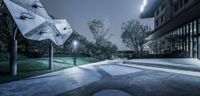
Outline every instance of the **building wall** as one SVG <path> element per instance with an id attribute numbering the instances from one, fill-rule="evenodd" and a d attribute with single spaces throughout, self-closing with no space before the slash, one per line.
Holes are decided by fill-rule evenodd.
<path id="1" fill-rule="evenodd" d="M 197 0 L 173 0 L 172 3 L 172 11 L 173 17 L 175 17 L 187 9 L 191 7 L 193 6 L 191 5 L 193 5 L 197 2 L 199 1 Z"/>
<path id="2" fill-rule="evenodd" d="M 151 40 L 147 43 L 150 45 L 150 49 L 152 54 L 165 54 L 176 53 L 177 51 L 180 53 L 184 53 L 185 56 L 193 58 L 200 58 L 200 17 L 199 13 L 195 13 L 200 9 L 200 0 L 164 0 L 157 9 L 154 13 L 155 19 L 155 32 L 151 37 L 153 36 L 155 38 L 151 38 Z M 160 18 L 164 18 L 162 23 Z M 156 24 L 158 21 L 160 23 Z M 161 32 L 164 31 L 167 30 L 166 32 Z M 164 7 L 164 8 L 161 7 L 165 6 Z"/>
<path id="3" fill-rule="evenodd" d="M 151 42 L 153 46 L 151 46 L 152 54 L 169 54 L 170 52 L 172 53 L 178 51 L 186 53 L 187 56 L 189 57 L 196 58 L 200 58 L 200 18 L 198 18 L 181 26 L 171 31 L 167 34 L 166 34 L 161 37 L 154 40 L 150 41 Z"/>
<path id="4" fill-rule="evenodd" d="M 155 23 L 154 22 L 155 26 L 155 30 L 156 29 L 160 27 L 171 20 L 172 18 L 176 18 L 177 15 L 179 15 L 186 10 L 191 7 L 196 3 L 200 1 L 198 0 L 163 0 L 163 1 L 155 11 L 154 13 Z"/>
<path id="5" fill-rule="evenodd" d="M 155 28 L 158 28 L 159 27 L 170 20 L 171 18 L 172 13 L 171 15 L 172 11 L 171 13 L 172 7 L 171 8 L 172 5 L 171 4 L 172 0 L 163 0 L 163 1 L 159 7 L 158 7 L 154 13 L 155 20 L 154 18 L 155 22 Z"/>
<path id="6" fill-rule="evenodd" d="M 117 57 L 120 58 L 132 58 L 135 53 L 134 51 L 118 51 L 117 53 Z"/>

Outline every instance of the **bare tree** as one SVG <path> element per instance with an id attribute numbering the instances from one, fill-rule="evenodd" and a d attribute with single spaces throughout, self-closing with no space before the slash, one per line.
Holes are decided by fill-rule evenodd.
<path id="1" fill-rule="evenodd" d="M 110 29 L 110 25 L 108 21 L 109 20 L 99 20 L 95 19 L 91 21 L 88 23 L 89 28 L 91 31 L 96 42 L 96 43 L 102 45 L 100 44 L 106 40 L 109 40 L 113 35 L 112 34 L 108 34 L 108 32 Z"/>
<path id="2" fill-rule="evenodd" d="M 116 45 L 109 41 L 109 39 L 113 36 L 112 34 L 108 34 L 110 29 L 110 25 L 108 21 L 109 20 L 97 20 L 95 19 L 93 20 L 88 23 L 89 29 L 90 29 L 93 36 L 95 40 L 96 49 L 95 50 L 96 53 L 93 54 L 100 56 L 100 58 L 110 58 L 112 54 L 113 55 L 115 52 L 116 54 L 117 49 Z"/>
<path id="3" fill-rule="evenodd" d="M 141 24 L 140 21 L 136 20 L 129 20 L 129 21 L 122 23 L 122 29 L 121 27 L 122 31 L 121 37 L 123 41 L 124 44 L 125 42 L 126 46 L 135 51 L 136 51 L 136 53 L 140 54 L 143 50 L 144 49 L 144 45 L 146 42 L 145 37 L 147 36 L 147 32 L 149 32 L 150 28 Z"/>

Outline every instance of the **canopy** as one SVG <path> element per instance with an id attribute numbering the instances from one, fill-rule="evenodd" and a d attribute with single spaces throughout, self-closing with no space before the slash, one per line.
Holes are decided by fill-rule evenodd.
<path id="1" fill-rule="evenodd" d="M 69 37 L 72 33 L 72 29 L 68 23 L 65 19 L 59 20 L 53 20 L 48 14 L 39 0 L 4 0 L 4 2 L 12 16 L 19 29 L 24 37 L 28 39 L 35 40 L 39 41 L 49 39 L 53 41 L 56 45 L 63 45 L 64 43 Z"/>

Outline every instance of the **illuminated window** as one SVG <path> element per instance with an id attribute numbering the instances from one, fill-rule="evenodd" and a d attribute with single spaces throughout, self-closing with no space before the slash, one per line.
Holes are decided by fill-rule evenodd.
<path id="1" fill-rule="evenodd" d="M 194 35 L 198 34 L 197 33 L 197 21 L 195 19 L 194 23 L 194 27 L 193 25 L 194 31 Z"/>

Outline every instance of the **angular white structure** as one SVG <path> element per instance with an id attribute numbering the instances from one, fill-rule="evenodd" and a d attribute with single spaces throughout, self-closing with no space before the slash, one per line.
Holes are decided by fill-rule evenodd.
<path id="1" fill-rule="evenodd" d="M 48 14 L 39 0 L 3 0 L 6 6 L 10 12 L 13 18 L 19 29 L 24 37 L 28 39 L 35 40 L 39 41 L 49 39 L 53 41 L 56 45 L 63 45 L 66 40 L 68 39 L 72 32 L 72 30 L 67 21 L 65 20 L 53 20 Z"/>
<path id="2" fill-rule="evenodd" d="M 59 32 L 59 36 L 57 33 L 57 38 L 61 38 L 60 39 L 56 39 L 56 41 L 58 45 L 62 45 L 69 37 L 72 33 L 72 30 L 70 26 L 66 20 L 64 19 L 54 19 L 54 23 L 56 28 Z"/>

